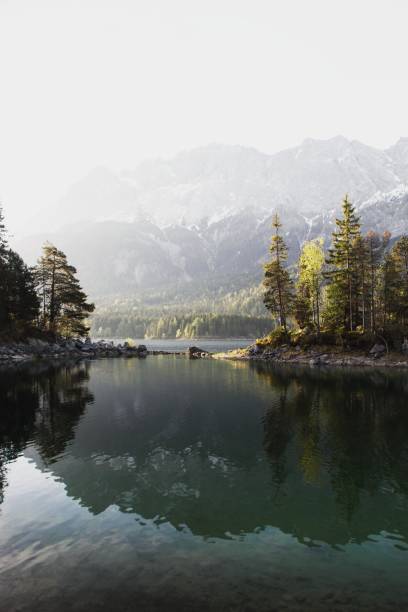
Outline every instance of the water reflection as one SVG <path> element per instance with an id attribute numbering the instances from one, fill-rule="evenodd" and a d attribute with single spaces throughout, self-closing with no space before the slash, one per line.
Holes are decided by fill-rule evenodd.
<path id="1" fill-rule="evenodd" d="M 294 369 L 273 368 L 257 363 L 257 374 L 269 382 L 278 397 L 264 415 L 264 447 L 270 458 L 277 494 L 276 501 L 284 505 L 287 515 L 282 529 L 291 530 L 303 541 L 313 539 L 325 541 L 332 544 L 344 544 L 349 541 L 361 542 L 384 530 L 391 530 L 408 539 L 408 523 L 406 519 L 408 484 L 408 390 L 406 376 L 396 372 Z"/>
<path id="2" fill-rule="evenodd" d="M 45 461 L 55 461 L 60 453 L 64 451 L 69 441 L 74 438 L 76 426 L 87 405 L 94 400 L 87 386 L 90 365 L 85 363 L 56 366 L 45 363 L 40 363 L 33 366 L 10 369 L 4 368 L 0 369 L 0 404 L 1 408 L 0 433 L 0 504 L 7 484 L 7 464 L 17 458 L 27 446 L 35 444 Z"/>
<path id="3" fill-rule="evenodd" d="M 325 542 L 334 546 L 363 542 L 384 531 L 398 535 L 398 547 L 408 540 L 408 422 L 406 377 L 398 373 L 305 370 L 273 367 L 262 364 L 238 364 L 190 361 L 179 359 L 160 358 L 143 362 L 110 361 L 62 367 L 0 373 L 2 492 L 7 478 L 7 464 L 23 452 L 34 460 L 39 469 L 52 472 L 65 485 L 66 493 L 96 516 L 112 505 L 160 525 L 164 522 L 203 538 L 242 536 L 273 526 L 311 546 Z"/>

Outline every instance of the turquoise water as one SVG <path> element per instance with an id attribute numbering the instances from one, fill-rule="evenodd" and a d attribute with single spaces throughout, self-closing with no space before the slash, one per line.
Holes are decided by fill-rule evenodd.
<path id="1" fill-rule="evenodd" d="M 408 384 L 406 373 L 375 371 L 325 371 L 239 362 L 191 361 L 182 357 L 151 357 L 145 360 L 105 360 L 62 367 L 38 366 L 0 372 L 1 425 L 0 430 L 0 571 L 1 609 L 25 611 L 84 610 L 408 610 Z"/>

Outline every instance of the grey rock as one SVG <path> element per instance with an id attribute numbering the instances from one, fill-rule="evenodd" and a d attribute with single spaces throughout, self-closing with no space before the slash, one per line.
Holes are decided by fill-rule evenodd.
<path id="1" fill-rule="evenodd" d="M 383 345 L 378 343 L 374 345 L 369 352 L 369 354 L 375 356 L 383 354 L 386 350 L 386 347 Z"/>

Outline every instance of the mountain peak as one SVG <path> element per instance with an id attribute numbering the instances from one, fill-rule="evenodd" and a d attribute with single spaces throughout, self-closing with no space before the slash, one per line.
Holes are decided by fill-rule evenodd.
<path id="1" fill-rule="evenodd" d="M 34 220 L 30 229 L 40 230 L 53 221 L 53 226 L 86 220 L 94 221 L 102 218 L 133 219 L 140 216 L 140 211 L 148 211 L 150 218 L 161 227 L 179 223 L 182 218 L 188 226 L 255 208 L 262 212 L 284 207 L 286 211 L 312 215 L 335 208 L 347 191 L 355 203 L 361 203 L 379 192 L 386 193 L 408 181 L 408 138 L 402 138 L 389 151 L 382 151 L 341 135 L 326 139 L 305 139 L 301 145 L 270 155 L 261 152 L 254 148 L 237 145 L 227 145 L 216 142 L 182 152 L 169 159 L 159 159 L 142 162 L 132 171 L 116 174 L 102 166 L 96 168 L 70 188 L 65 196 L 42 217 Z"/>

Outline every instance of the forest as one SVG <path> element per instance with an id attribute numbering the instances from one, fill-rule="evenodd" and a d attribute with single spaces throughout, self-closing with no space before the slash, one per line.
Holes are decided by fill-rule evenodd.
<path id="1" fill-rule="evenodd" d="M 76 270 L 67 260 L 65 254 L 52 244 L 46 243 L 36 266 L 30 268 L 8 244 L 6 227 L 0 206 L 0 334 L 2 338 L 22 338 L 38 334 L 47 334 L 51 337 L 85 337 L 91 332 L 94 337 L 126 338 L 262 337 L 268 334 L 285 342 L 295 334 L 313 337 L 316 343 L 333 343 L 345 338 L 361 338 L 371 342 L 376 336 L 398 349 L 408 334 L 408 235 L 394 239 L 386 229 L 381 235 L 371 230 L 363 236 L 359 219 L 347 195 L 342 204 L 342 215 L 337 220 L 330 247 L 325 250 L 322 238 L 303 243 L 297 265 L 287 266 L 288 251 L 282 233 L 282 225 L 278 215 L 274 215 L 269 260 L 264 266 L 263 284 L 224 293 L 193 296 L 182 305 L 175 303 L 142 305 L 137 297 L 118 298 L 113 304 L 100 301 L 97 312 L 80 285 Z"/>
<path id="2" fill-rule="evenodd" d="M 98 311 L 92 319 L 94 337 L 109 338 L 183 338 L 218 338 L 233 337 L 252 338 L 264 335 L 270 330 L 271 322 L 270 317 L 254 317 L 242 315 L 231 315 L 211 313 L 188 313 L 181 315 L 144 316 L 139 314 L 117 314 L 111 313 L 100 315 Z"/>
<path id="3" fill-rule="evenodd" d="M 45 244 L 37 265 L 33 267 L 27 266 L 19 255 L 9 247 L 3 213 L 0 206 L 0 338 L 4 340 L 24 339 L 28 337 L 44 336 L 50 339 L 58 336 L 68 338 L 80 338 L 88 335 L 89 329 L 85 319 L 94 311 L 94 305 L 90 303 L 79 283 L 76 268 L 69 264 L 64 253 L 49 243 Z"/>
<path id="4" fill-rule="evenodd" d="M 386 342 L 390 341 L 396 349 L 400 348 L 407 331 L 408 319 L 408 236 L 403 235 L 394 241 L 386 229 L 382 235 L 372 231 L 362 236 L 360 221 L 352 204 L 346 196 L 342 204 L 342 217 L 336 220 L 336 227 L 332 235 L 332 245 L 325 253 L 322 240 L 316 239 L 303 245 L 297 265 L 293 271 L 286 266 L 288 251 L 281 233 L 281 223 L 278 215 L 274 215 L 273 234 L 270 249 L 270 261 L 264 266 L 264 304 L 276 321 L 275 336 L 281 334 L 283 338 L 295 333 L 315 334 L 317 341 L 325 334 L 325 340 L 348 336 L 361 336 L 371 340 L 373 336 L 381 336 Z"/>

